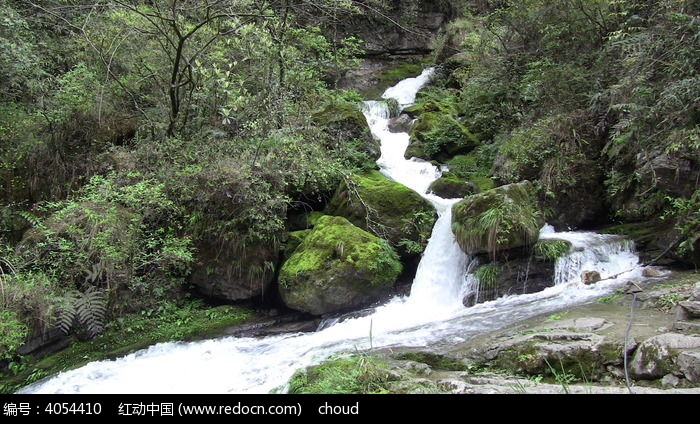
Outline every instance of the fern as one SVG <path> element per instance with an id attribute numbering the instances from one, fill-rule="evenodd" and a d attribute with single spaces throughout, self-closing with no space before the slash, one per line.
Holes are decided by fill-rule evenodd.
<path id="1" fill-rule="evenodd" d="M 58 317 L 57 327 L 67 334 L 72 330 L 78 327 L 86 331 L 91 338 L 102 332 L 104 328 L 104 321 L 107 309 L 107 298 L 105 292 L 96 289 L 91 287 L 84 293 L 76 290 L 70 291 L 64 296 Z"/>
<path id="2" fill-rule="evenodd" d="M 17 211 L 16 214 L 18 216 L 28 223 L 31 227 L 39 229 L 43 229 L 45 228 L 40 218 L 29 212 L 25 211 Z"/>

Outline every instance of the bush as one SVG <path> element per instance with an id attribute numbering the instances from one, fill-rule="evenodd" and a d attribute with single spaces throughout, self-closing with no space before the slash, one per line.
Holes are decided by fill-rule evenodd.
<path id="1" fill-rule="evenodd" d="M 107 177 L 94 177 L 75 199 L 47 205 L 47 209 L 52 212 L 38 227 L 33 229 L 20 246 L 20 254 L 28 264 L 25 268 L 43 271 L 63 289 L 69 291 L 75 289 L 85 292 L 90 287 L 102 288 L 110 292 L 111 310 L 137 310 L 180 291 L 194 257 L 190 239 L 179 235 L 182 230 L 181 213 L 164 192 L 164 185 L 136 174 L 121 176 L 114 174 Z"/>
<path id="2" fill-rule="evenodd" d="M 0 364 L 7 361 L 11 361 L 18 356 L 17 350 L 24 342 L 26 337 L 28 336 L 29 330 L 25 324 L 20 320 L 16 312 L 6 309 L 0 309 Z"/>

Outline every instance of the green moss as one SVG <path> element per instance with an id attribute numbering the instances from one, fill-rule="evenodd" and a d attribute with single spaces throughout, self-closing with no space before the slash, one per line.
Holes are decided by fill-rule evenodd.
<path id="1" fill-rule="evenodd" d="M 448 357 L 447 356 L 431 352 L 424 352 L 421 351 L 417 352 L 406 352 L 397 356 L 397 359 L 413 361 L 429 365 L 431 368 L 440 370 L 453 371 L 468 371 L 469 366 L 456 359 Z"/>
<path id="2" fill-rule="evenodd" d="M 309 227 L 310 228 L 315 227 L 317 223 L 320 218 L 326 215 L 320 212 L 314 211 L 309 214 L 307 218 L 307 223 Z"/>
<path id="3" fill-rule="evenodd" d="M 405 157 L 418 157 L 428 160 L 436 159 L 445 160 L 456 155 L 471 152 L 477 146 L 478 141 L 465 125 L 461 123 L 453 112 L 438 111 L 440 112 L 423 112 L 420 116 L 418 121 L 411 129 L 411 141 Z"/>
<path id="4" fill-rule="evenodd" d="M 390 290 L 402 270 L 402 266 L 394 249 L 385 241 L 353 225 L 343 217 L 324 216 L 319 219 L 316 226 L 281 268 L 279 276 L 280 292 L 285 303 L 292 308 L 319 315 L 345 309 L 374 301 Z"/>
<path id="5" fill-rule="evenodd" d="M 129 354 L 157 343 L 177 341 L 189 341 L 206 339 L 222 334 L 227 329 L 255 318 L 255 312 L 249 308 L 228 305 L 213 307 L 206 307 L 200 302 L 191 302 L 179 305 L 172 303 L 163 303 L 160 308 L 136 314 L 127 314 L 108 324 L 105 332 L 88 341 L 73 341 L 69 347 L 56 353 L 40 359 L 35 359 L 30 356 L 23 357 L 23 367 L 25 371 L 14 376 L 2 375 L 3 384 L 0 388 L 5 391 L 12 392 L 33 381 L 32 375 L 47 376 L 82 366 L 89 362 L 113 359 Z"/>
<path id="6" fill-rule="evenodd" d="M 389 241 L 394 247 L 398 247 L 403 257 L 412 253 L 401 247 L 402 240 L 408 240 L 421 247 L 419 254 L 426 245 L 436 219 L 434 207 L 414 191 L 403 185 L 388 179 L 378 171 L 372 171 L 359 175 L 353 175 L 347 178 L 339 188 L 329 205 L 326 212 L 332 215 L 343 216 L 355 225 Z"/>
<path id="7" fill-rule="evenodd" d="M 384 393 L 388 391 L 387 384 L 392 378 L 385 365 L 372 357 L 362 355 L 335 359 L 296 372 L 289 383 L 289 393 L 294 394 L 369 394 Z"/>
<path id="8" fill-rule="evenodd" d="M 454 217 L 452 227 L 458 242 L 464 251 L 469 254 L 488 253 L 494 255 L 499 251 L 530 245 L 536 241 L 539 234 L 539 229 L 545 223 L 534 196 L 534 188 L 530 182 L 526 181 L 501 187 L 482 193 L 470 196 L 453 206 Z"/>
<path id="9" fill-rule="evenodd" d="M 429 191 L 443 198 L 461 198 L 476 193 L 478 189 L 475 184 L 464 181 L 451 172 L 445 172 L 440 179 L 436 180 L 429 188 Z"/>
<path id="10" fill-rule="evenodd" d="M 533 247 L 533 251 L 536 257 L 550 261 L 555 261 L 569 253 L 571 249 L 571 245 L 569 242 L 562 240 L 539 240 Z"/>
<path id="11" fill-rule="evenodd" d="M 298 248 L 312 230 L 304 230 L 302 231 L 297 231 L 289 233 L 289 237 L 285 245 L 285 254 L 290 255 Z"/>
<path id="12" fill-rule="evenodd" d="M 326 216 L 319 219 L 315 228 L 310 232 L 302 243 L 302 248 L 285 263 L 281 271 L 280 280 L 283 284 L 301 275 L 312 274 L 328 267 L 334 262 L 338 262 L 369 270 L 376 271 L 369 281 L 373 285 L 381 285 L 389 281 L 393 282 L 400 272 L 401 267 L 395 252 L 378 238 L 354 226 L 344 218 Z"/>
<path id="13" fill-rule="evenodd" d="M 495 187 L 493 179 L 489 176 L 493 161 L 481 148 L 476 151 L 468 155 L 460 155 L 456 156 L 447 162 L 449 168 L 451 173 L 464 180 L 473 182 L 478 188 L 480 192 L 491 190 Z"/>
<path id="14" fill-rule="evenodd" d="M 17 350 L 24 342 L 25 338 L 28 334 L 29 330 L 14 311 L 6 309 L 0 310 L 0 364 L 6 360 L 12 360 L 18 355 Z M 0 285 L 3 285 L 3 275 L 0 273 Z"/>

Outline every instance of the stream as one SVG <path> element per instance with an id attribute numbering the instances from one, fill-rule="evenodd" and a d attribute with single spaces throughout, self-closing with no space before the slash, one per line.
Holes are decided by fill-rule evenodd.
<path id="1" fill-rule="evenodd" d="M 540 237 L 567 240 L 572 244 L 571 252 L 556 262 L 555 285 L 539 293 L 506 297 L 467 308 L 462 305 L 463 295 L 474 288 L 474 277 L 467 273 L 471 259 L 460 250 L 451 231 L 451 208 L 459 199 L 444 199 L 426 193 L 431 183 L 441 176 L 440 169 L 420 159 L 405 160 L 404 154 L 409 142 L 409 134 L 389 132 L 389 112 L 385 103 L 372 101 L 364 103 L 363 110 L 374 135 L 381 140 L 382 154 L 377 163 L 384 175 L 413 189 L 434 204 L 439 216 L 419 266 L 409 296 L 395 298 L 376 308 L 372 314 L 342 321 L 326 321 L 317 332 L 288 334 L 262 338 L 222 338 L 190 343 L 162 343 L 115 360 L 95 362 L 48 378 L 22 389 L 22 393 L 264 393 L 285 391 L 287 383 L 296 370 L 319 363 L 335 354 L 385 347 L 417 347 L 462 342 L 475 335 L 495 330 L 539 314 L 551 313 L 608 294 L 628 280 L 641 278 L 642 269 L 632 244 L 616 236 L 577 232 L 557 233 L 550 227 L 543 228 Z M 416 94 L 430 79 L 433 70 L 427 69 L 419 77 L 406 79 L 385 92 L 383 98 L 395 98 L 403 108 L 415 102 Z M 579 280 L 583 270 L 597 270 L 604 280 L 596 285 L 584 286 Z"/>

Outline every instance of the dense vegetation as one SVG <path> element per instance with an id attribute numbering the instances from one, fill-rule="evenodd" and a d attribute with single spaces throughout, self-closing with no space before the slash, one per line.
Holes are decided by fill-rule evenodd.
<path id="1" fill-rule="evenodd" d="M 555 2 L 530 0 L 515 2 L 492 2 L 498 6 L 476 9 L 451 23 L 443 33 L 436 55 L 442 66 L 439 78 L 409 112 L 417 114 L 420 122 L 414 127 L 409 154 L 448 163 L 459 178 L 479 182 L 486 176 L 498 185 L 530 180 L 536 184 L 547 221 L 561 228 L 599 227 L 613 223 L 641 223 L 647 230 L 635 230 L 656 237 L 657 249 L 671 248 L 666 255 L 685 262 L 698 264 L 698 209 L 698 178 L 700 174 L 699 124 L 700 70 L 698 2 L 682 1 L 583 0 Z M 630 232 L 630 225 L 615 231 Z"/>
<path id="2" fill-rule="evenodd" d="M 19 347 L 31 337 L 59 328 L 83 340 L 119 328 L 122 321 L 152 315 L 161 321 L 178 310 L 202 309 L 193 299 L 195 284 L 205 294 L 229 301 L 248 299 L 276 300 L 275 283 L 290 231 L 306 230 L 313 225 L 298 225 L 300 215 L 326 209 L 333 195 L 350 198 L 351 181 L 360 181 L 358 192 L 390 185 L 371 176 L 377 149 L 357 110 L 358 92 L 337 88 L 342 75 L 359 65 L 365 44 L 346 28 L 381 18 L 400 28 L 407 23 L 386 17 L 397 4 L 447 9 L 452 20 L 440 33 L 433 60 L 440 65 L 437 78 L 407 113 L 419 120 L 411 131 L 410 154 L 449 165 L 449 182 L 462 194 L 526 180 L 533 181 L 544 218 L 561 228 L 641 223 L 666 245 L 675 259 L 697 264 L 700 232 L 700 114 L 700 25 L 697 2 L 614 0 L 427 2 L 226 0 L 222 1 L 160 0 L 140 1 L 0 0 L 0 372 L 14 373 L 23 368 Z M 381 243 L 396 271 L 395 248 L 404 259 L 421 253 L 432 218 L 429 211 L 413 211 L 392 228 L 373 229 L 368 220 L 372 198 L 368 197 L 363 216 L 345 217 L 392 243 Z M 508 228 L 536 227 L 540 213 L 498 215 L 504 204 L 480 212 L 509 227 L 482 225 L 496 237 L 509 239 Z M 416 68 L 415 61 L 385 72 L 378 80 L 393 82 Z M 557 257 L 567 246 L 540 246 L 539 256 Z M 208 280 L 237 280 L 235 291 Z M 488 265 L 481 272 L 496 275 Z M 383 191 L 376 199 L 390 199 Z"/>
<path id="3" fill-rule="evenodd" d="M 156 310 L 166 301 L 189 302 L 189 276 L 199 269 L 205 276 L 222 251 L 237 257 L 236 269 L 243 280 L 272 279 L 279 244 L 285 239 L 287 214 L 317 208 L 331 196 L 344 175 L 373 164 L 363 139 L 344 132 L 343 126 L 321 128 L 314 119 L 332 119 L 333 111 L 356 110 L 357 93 L 334 89 L 337 76 L 356 63 L 361 42 L 351 36 L 332 43 L 308 16 L 322 17 L 325 29 L 331 28 L 340 13 L 361 14 L 366 11 L 349 1 L 280 2 L 276 1 L 231 1 L 203 2 L 167 0 L 137 2 L 48 0 L 26 1 L 1 0 L 0 5 L 0 144 L 0 273 L 3 330 L 0 345 L 0 369 L 17 360 L 17 350 L 27 336 L 60 327 L 86 338 L 101 332 L 105 324 L 125 314 Z"/>

